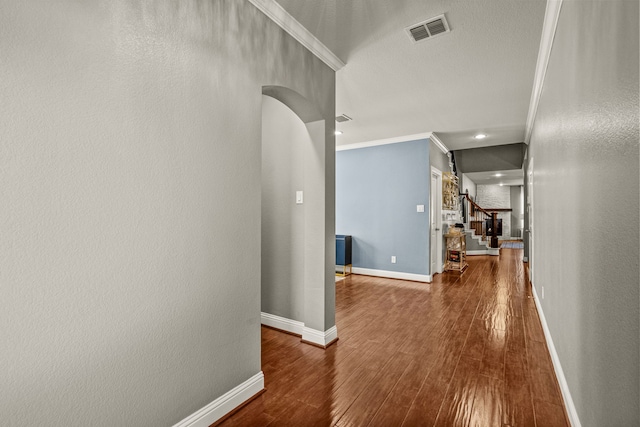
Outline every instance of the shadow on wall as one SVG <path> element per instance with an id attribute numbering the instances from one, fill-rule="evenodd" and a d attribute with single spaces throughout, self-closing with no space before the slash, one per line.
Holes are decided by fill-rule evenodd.
<path id="1" fill-rule="evenodd" d="M 375 248 L 373 244 L 367 243 L 365 239 L 354 237 L 352 239 L 353 252 L 352 256 L 354 266 L 359 266 L 363 265 L 363 260 L 369 259 L 373 257 L 375 253 Z"/>

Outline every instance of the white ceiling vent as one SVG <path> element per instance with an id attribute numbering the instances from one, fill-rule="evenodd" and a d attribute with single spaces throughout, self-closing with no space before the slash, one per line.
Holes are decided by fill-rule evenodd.
<path id="1" fill-rule="evenodd" d="M 336 122 L 340 123 L 352 120 L 352 118 L 344 114 L 343 114 L 336 117 Z"/>
<path id="2" fill-rule="evenodd" d="M 417 42 L 431 38 L 441 34 L 448 33 L 450 29 L 444 14 L 443 14 L 406 28 L 405 29 L 413 42 Z"/>

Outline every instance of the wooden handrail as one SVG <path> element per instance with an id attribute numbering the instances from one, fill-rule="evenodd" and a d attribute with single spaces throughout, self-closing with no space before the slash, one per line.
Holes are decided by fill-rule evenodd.
<path id="1" fill-rule="evenodd" d="M 475 207 L 473 208 L 489 216 L 491 216 L 489 212 L 486 210 L 482 208 L 472 200 L 471 199 L 468 194 L 469 193 L 460 193 L 461 196 L 465 196 L 465 198 Z"/>
<path id="2" fill-rule="evenodd" d="M 509 208 L 486 208 L 485 210 L 488 212 L 510 212 L 514 210 L 510 208 Z"/>

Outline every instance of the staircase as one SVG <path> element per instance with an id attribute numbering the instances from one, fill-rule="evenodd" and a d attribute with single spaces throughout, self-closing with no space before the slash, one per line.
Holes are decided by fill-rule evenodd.
<path id="1" fill-rule="evenodd" d="M 477 235 L 473 229 L 469 229 L 468 223 L 465 224 L 466 246 L 466 251 L 467 255 L 488 255 L 499 256 L 499 248 L 491 248 L 489 239 L 481 235 Z"/>
<path id="2" fill-rule="evenodd" d="M 498 256 L 499 252 L 497 230 L 497 213 L 488 211 L 482 208 L 469 198 L 468 194 L 460 194 L 462 203 L 466 213 L 465 218 L 467 222 L 464 223 L 466 239 L 466 249 L 467 255 L 489 255 Z M 487 220 L 492 220 L 488 223 L 492 225 L 487 227 Z"/>

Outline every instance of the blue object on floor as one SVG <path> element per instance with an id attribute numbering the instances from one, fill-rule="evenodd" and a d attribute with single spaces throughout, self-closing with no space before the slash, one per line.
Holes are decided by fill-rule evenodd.
<path id="1" fill-rule="evenodd" d="M 352 236 L 348 235 L 336 235 L 336 265 L 345 266 L 352 264 Z"/>

